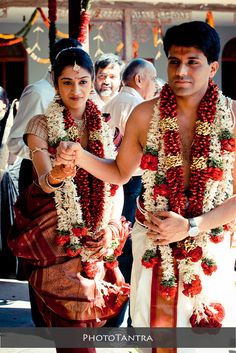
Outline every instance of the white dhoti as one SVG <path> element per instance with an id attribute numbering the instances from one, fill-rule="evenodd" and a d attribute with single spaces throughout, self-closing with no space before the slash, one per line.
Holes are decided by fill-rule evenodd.
<path id="1" fill-rule="evenodd" d="M 204 291 L 204 295 L 208 298 L 210 303 L 221 303 L 225 310 L 225 317 L 222 323 L 224 327 L 236 327 L 236 290 L 234 264 L 236 256 L 236 249 L 230 248 L 230 235 L 226 234 L 223 242 L 216 244 L 210 242 L 210 253 L 213 254 L 217 264 L 217 271 L 210 276 L 207 276 L 202 273 L 200 263 L 199 266 L 199 273 Z M 152 273 L 153 269 L 148 269 L 141 265 L 141 261 L 145 248 L 146 232 L 145 228 L 140 225 L 136 222 L 133 229 L 132 235 L 133 257 L 133 266 L 131 282 L 131 290 L 130 307 L 133 327 L 150 327 L 151 290 L 152 282 Z M 189 319 L 193 311 L 193 299 L 186 296 L 182 293 L 183 287 L 181 279 L 179 277 L 178 292 L 178 296 L 176 308 L 176 327 L 191 327 Z M 228 353 L 230 348 L 177 348 L 178 353 Z M 150 352 L 152 349 L 146 349 L 141 350 L 146 353 Z"/>

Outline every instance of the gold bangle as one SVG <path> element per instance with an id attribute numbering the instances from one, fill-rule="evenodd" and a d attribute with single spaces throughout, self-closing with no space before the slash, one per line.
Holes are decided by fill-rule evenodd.
<path id="1" fill-rule="evenodd" d="M 48 172 L 45 176 L 45 182 L 47 186 L 48 187 L 52 189 L 59 189 L 64 185 L 64 181 L 61 181 L 61 183 L 56 185 L 54 185 L 50 184 L 49 180 L 48 179 L 49 174 Z"/>
<path id="2" fill-rule="evenodd" d="M 58 182 L 62 182 L 63 180 L 63 179 L 55 177 L 51 174 L 51 170 L 48 174 L 49 177 L 50 175 L 50 178 L 54 181 Z"/>
<path id="3" fill-rule="evenodd" d="M 33 159 L 35 153 L 38 152 L 45 152 L 43 153 L 48 152 L 48 149 L 46 148 L 40 148 L 36 147 L 35 149 L 31 150 L 30 149 L 29 155 L 30 153 L 30 158 Z"/>

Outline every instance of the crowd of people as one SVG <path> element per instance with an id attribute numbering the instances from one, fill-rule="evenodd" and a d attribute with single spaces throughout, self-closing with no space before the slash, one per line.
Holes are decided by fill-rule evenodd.
<path id="1" fill-rule="evenodd" d="M 159 87 L 157 70 L 152 63 L 142 58 L 135 58 L 124 64 L 116 54 L 104 54 L 94 62 L 78 41 L 68 38 L 56 42 L 50 56 L 52 65 L 47 77 L 25 88 L 8 139 L 8 148 L 11 154 L 23 158 L 19 179 L 19 196 L 14 206 L 15 218 L 8 236 L 8 244 L 20 263 L 20 276 L 29 281 L 32 316 L 36 326 L 61 327 L 117 327 L 121 325 L 130 300 L 130 307 L 127 326 L 140 327 L 234 327 L 236 320 L 234 269 L 230 246 L 236 217 L 236 193 L 235 124 L 236 102 L 224 96 L 213 80 L 219 66 L 220 39 L 215 29 L 202 21 L 192 21 L 168 28 L 164 36 L 163 43 L 167 61 L 168 82 Z M 153 352 L 170 353 L 208 352 L 206 348 L 153 348 Z M 96 348 L 57 348 L 58 353 L 94 353 Z M 139 348 L 148 353 L 152 348 Z"/>

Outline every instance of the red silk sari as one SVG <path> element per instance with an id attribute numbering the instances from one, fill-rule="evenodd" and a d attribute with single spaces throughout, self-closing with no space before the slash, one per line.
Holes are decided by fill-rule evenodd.
<path id="1" fill-rule="evenodd" d="M 15 256 L 23 258 L 35 268 L 28 279 L 37 295 L 37 299 L 38 305 L 48 326 L 52 326 L 57 325 L 64 320 L 64 326 L 68 320 L 68 326 L 78 326 L 78 321 L 80 322 L 79 326 L 84 322 L 104 323 L 109 318 L 118 314 L 124 304 L 128 299 L 128 287 L 125 292 L 126 285 L 114 287 L 110 284 L 115 284 L 116 280 L 116 275 L 114 269 L 106 269 L 102 262 L 98 262 L 100 270 L 95 279 L 89 279 L 83 276 L 81 262 L 79 257 L 72 258 L 67 256 L 64 249 L 61 245 L 57 245 L 55 241 L 57 217 L 53 196 L 53 194 L 44 193 L 36 183 L 32 183 L 29 188 L 22 193 L 15 204 L 15 211 L 16 219 L 9 235 L 8 243 Z M 127 222 L 121 222 L 121 230 L 124 235 L 124 242 L 129 233 Z M 104 296 L 100 290 L 100 285 L 105 284 L 109 290 L 109 295 Z"/>

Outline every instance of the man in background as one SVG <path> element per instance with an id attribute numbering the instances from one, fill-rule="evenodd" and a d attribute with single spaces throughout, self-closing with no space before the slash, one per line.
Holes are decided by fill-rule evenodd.
<path id="1" fill-rule="evenodd" d="M 101 55 L 96 61 L 95 64 L 95 78 L 94 85 L 95 91 L 91 95 L 91 99 L 97 104 L 100 109 L 112 98 L 117 94 L 120 87 L 121 81 L 121 72 L 124 65 L 120 57 L 116 55 L 111 53 Z"/>
<path id="2" fill-rule="evenodd" d="M 110 116 L 109 124 L 116 135 L 122 138 L 117 139 L 120 143 L 124 135 L 126 123 L 130 114 L 136 105 L 144 101 L 154 97 L 157 87 L 157 73 L 155 68 L 152 63 L 141 58 L 137 58 L 130 61 L 126 66 L 122 74 L 122 85 L 120 92 L 113 98 L 102 108 L 102 112 Z M 123 186 L 124 190 L 124 205 L 122 213 L 133 225 L 135 220 L 136 200 L 141 191 L 141 177 L 142 173 L 139 167 L 135 172 L 130 180 Z M 128 238 L 124 247 L 122 255 L 119 258 L 119 266 L 126 282 L 130 283 L 132 263 L 133 262 L 132 253 L 132 242 L 131 238 Z M 120 316 L 119 321 L 124 318 L 124 310 Z M 131 322 L 130 318 L 128 318 L 128 326 L 130 326 Z M 127 150 L 127 158 L 129 152 Z M 114 318 L 114 322 L 118 318 Z"/>
<path id="3" fill-rule="evenodd" d="M 109 124 L 114 131 L 118 129 L 122 137 L 124 136 L 125 128 L 128 118 L 134 107 L 145 100 L 153 98 L 155 94 L 157 86 L 157 73 L 153 63 L 141 58 L 136 58 L 129 62 L 124 69 L 122 76 L 122 85 L 120 92 L 106 104 L 105 104 L 101 111 L 106 114 L 110 114 L 111 119 L 109 120 Z M 125 198 L 123 214 L 133 225 L 135 220 L 136 199 L 141 189 L 141 171 L 139 168 L 127 184 L 124 185 Z"/>

